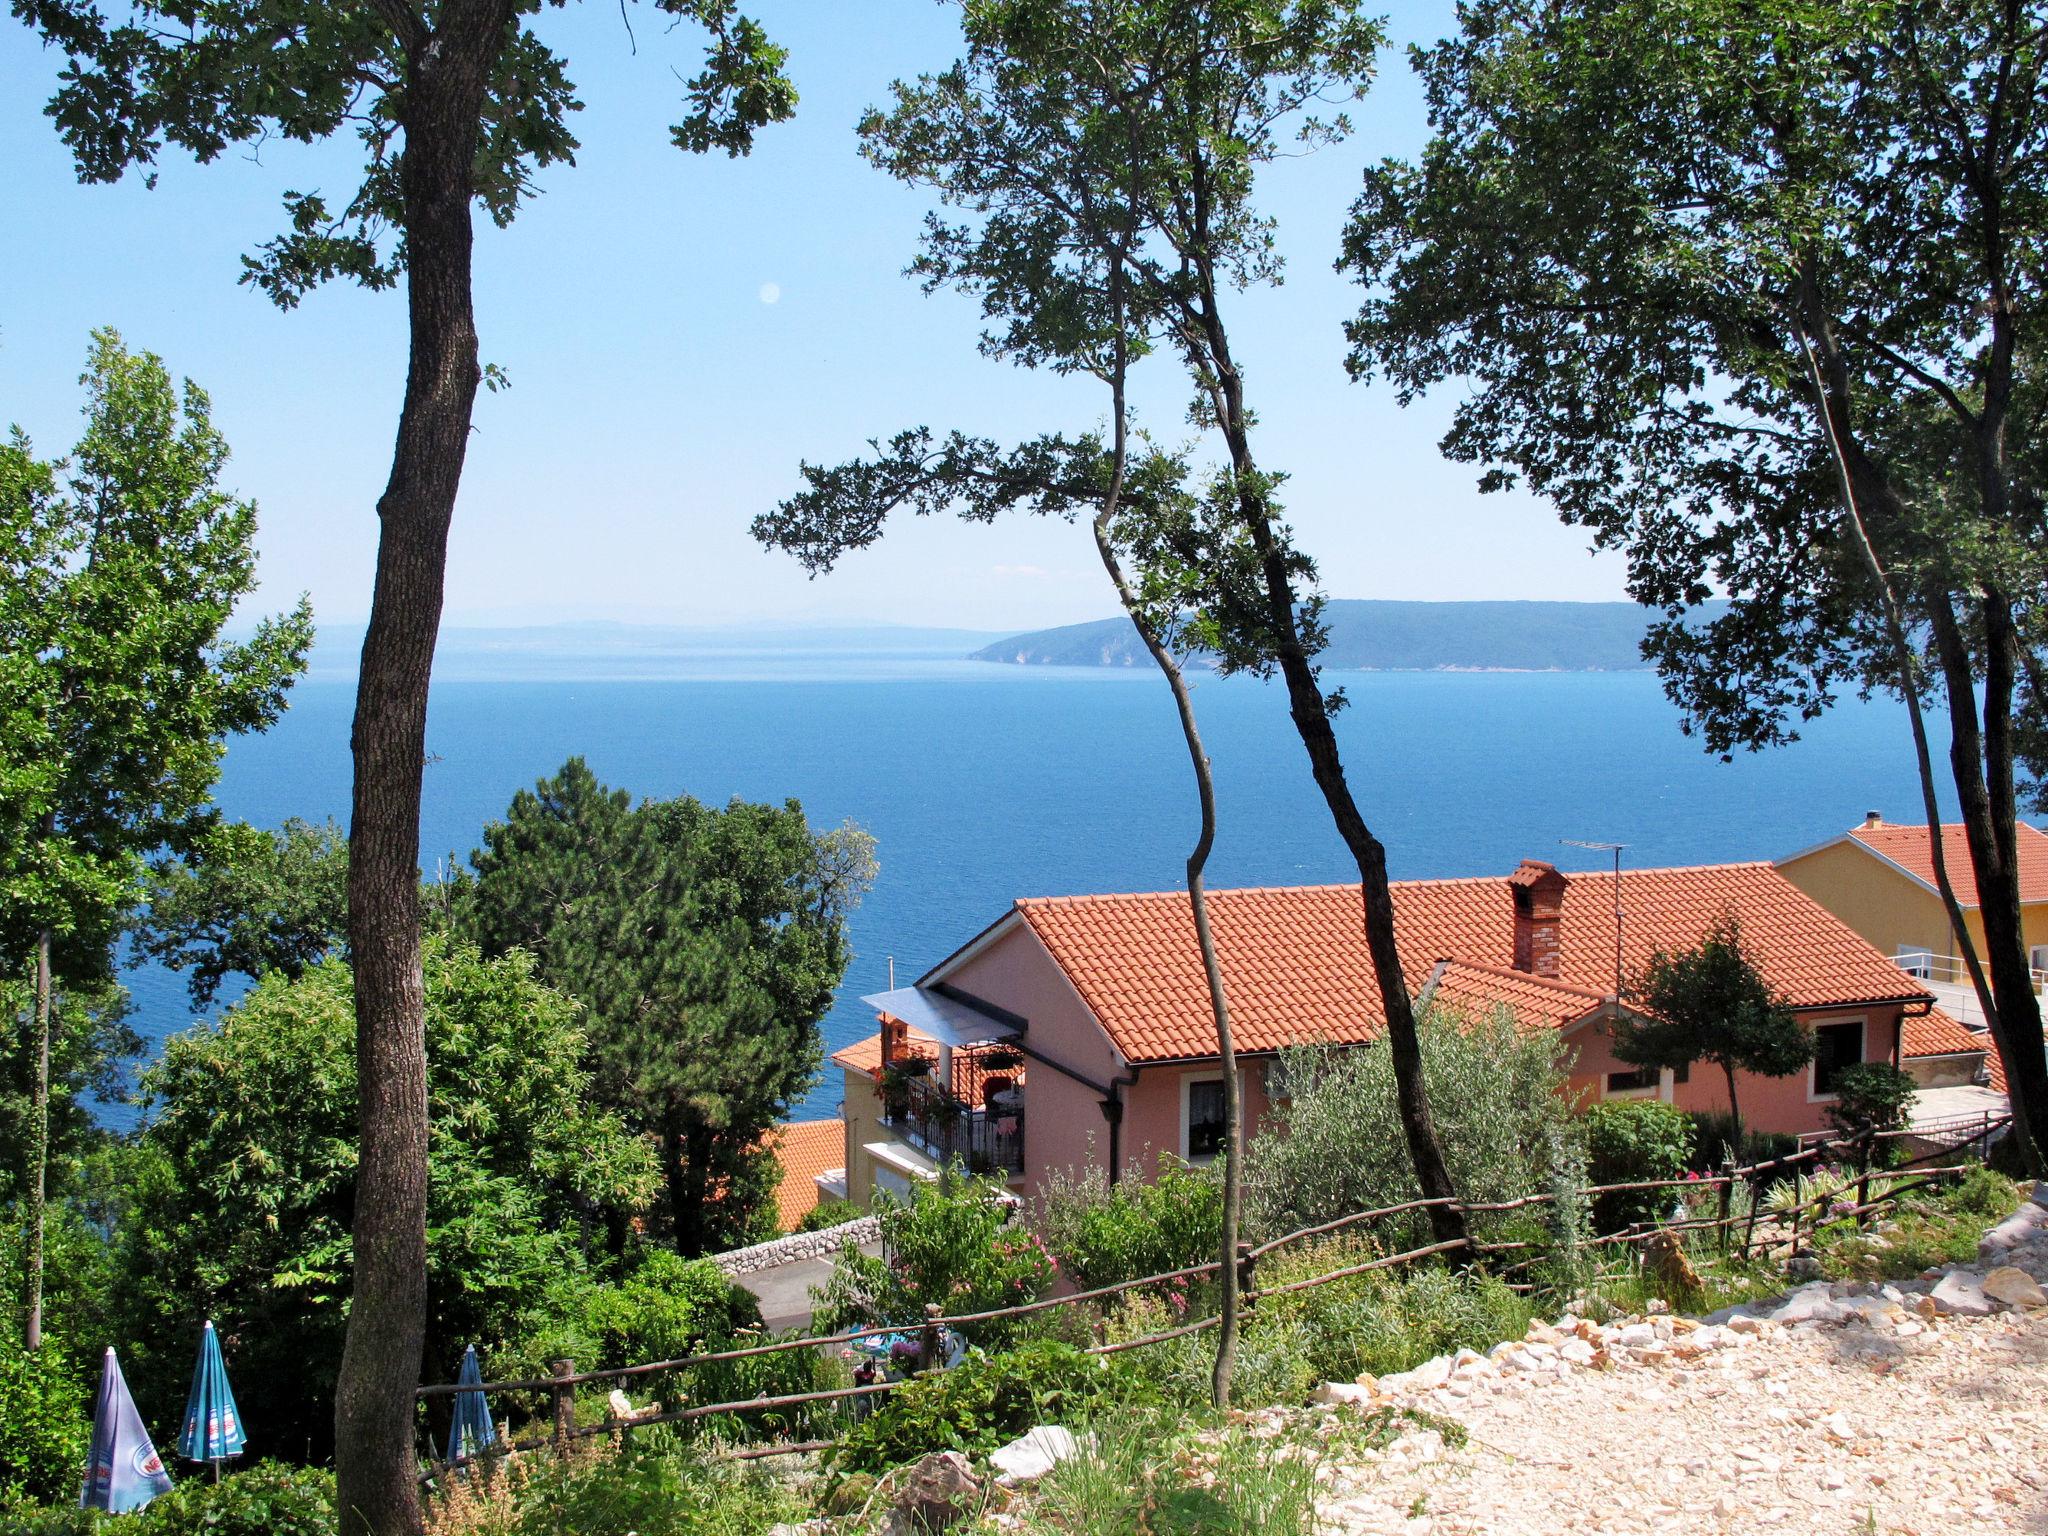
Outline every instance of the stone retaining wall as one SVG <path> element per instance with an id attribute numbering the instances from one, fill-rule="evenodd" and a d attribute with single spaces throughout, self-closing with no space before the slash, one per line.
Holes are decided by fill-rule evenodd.
<path id="1" fill-rule="evenodd" d="M 834 1256 L 848 1241 L 861 1245 L 880 1240 L 879 1218 L 871 1215 L 832 1227 L 809 1232 L 800 1232 L 714 1256 L 711 1260 L 729 1275 L 737 1276 L 804 1260 Z"/>

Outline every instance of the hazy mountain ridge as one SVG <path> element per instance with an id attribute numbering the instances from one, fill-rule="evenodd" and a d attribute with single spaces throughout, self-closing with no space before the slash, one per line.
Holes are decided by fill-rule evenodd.
<path id="1" fill-rule="evenodd" d="M 1330 640 L 1320 660 L 1332 669 L 1404 671 L 1648 671 L 1639 646 L 1655 612 L 1635 604 L 1528 601 L 1423 601 L 1331 599 L 1324 612 Z M 1141 665 L 1148 660 L 1129 619 L 1122 617 L 1013 635 L 972 652 L 972 659 L 1006 664 L 1113 667 Z M 1712 617 L 1722 605 L 1702 609 L 1702 617 Z"/>

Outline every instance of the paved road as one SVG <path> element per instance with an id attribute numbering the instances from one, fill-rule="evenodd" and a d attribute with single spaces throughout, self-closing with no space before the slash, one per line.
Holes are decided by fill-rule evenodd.
<path id="1" fill-rule="evenodd" d="M 832 1270 L 832 1262 L 828 1257 L 803 1260 L 738 1276 L 736 1282 L 754 1294 L 759 1300 L 765 1324 L 772 1329 L 808 1327 L 812 1318 L 813 1304 L 810 1293 L 813 1287 L 823 1288 Z M 880 1244 L 863 1245 L 861 1251 L 872 1256 L 879 1256 Z"/>

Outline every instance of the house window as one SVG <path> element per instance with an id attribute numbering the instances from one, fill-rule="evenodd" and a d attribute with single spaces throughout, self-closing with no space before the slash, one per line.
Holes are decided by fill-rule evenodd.
<path id="1" fill-rule="evenodd" d="M 1817 1025 L 1814 1031 L 1815 1054 L 1812 1069 L 1812 1098 L 1832 1098 L 1836 1094 L 1840 1072 L 1864 1060 L 1864 1022 L 1859 1020 L 1845 1022 Z"/>
<path id="2" fill-rule="evenodd" d="M 1607 1072 L 1605 1079 L 1605 1095 L 1610 1098 L 1637 1097 L 1655 1092 L 1659 1086 L 1660 1070 L 1652 1066 Z"/>
<path id="3" fill-rule="evenodd" d="M 1224 1082 L 1220 1077 L 1183 1080 L 1183 1138 L 1184 1156 L 1191 1162 L 1208 1161 L 1223 1150 L 1225 1138 Z"/>

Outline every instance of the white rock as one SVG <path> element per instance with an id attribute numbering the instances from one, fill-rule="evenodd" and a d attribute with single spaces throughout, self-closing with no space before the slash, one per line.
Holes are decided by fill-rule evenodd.
<path id="1" fill-rule="evenodd" d="M 1374 1386 L 1359 1383 L 1325 1382 L 1315 1389 L 1311 1400 L 1315 1403 L 1328 1406 L 1348 1404 L 1363 1405 L 1371 1404 L 1378 1394 Z"/>
<path id="2" fill-rule="evenodd" d="M 1983 1316 L 1990 1314 L 1997 1305 L 1984 1293 L 1983 1278 L 1966 1270 L 1953 1270 L 1944 1275 L 1931 1294 L 1937 1311 L 1941 1315 Z"/>
<path id="3" fill-rule="evenodd" d="M 1581 1338 L 1572 1338 L 1560 1347 L 1559 1358 L 1575 1366 L 1583 1366 L 1591 1363 L 1597 1354 L 1594 1346 Z"/>
<path id="4" fill-rule="evenodd" d="M 1509 1351 L 1500 1363 L 1508 1370 L 1526 1373 L 1533 1373 L 1543 1369 L 1544 1362 L 1524 1348 L 1518 1347 Z"/>
<path id="5" fill-rule="evenodd" d="M 2023 1270 L 2012 1266 L 2002 1266 L 1992 1270 L 1984 1277 L 1981 1288 L 1986 1297 L 2013 1307 L 2029 1308 L 2048 1305 L 2048 1292 Z"/>
<path id="6" fill-rule="evenodd" d="M 1729 1316 L 1725 1325 L 1732 1333 L 1739 1335 L 1753 1335 L 1761 1333 L 1764 1328 L 1764 1319 L 1745 1313 L 1738 1312 Z"/>
<path id="7" fill-rule="evenodd" d="M 1646 1322 L 1625 1325 L 1615 1335 L 1614 1342 L 1625 1348 L 1642 1348 L 1655 1344 L 1657 1336 L 1653 1326 Z"/>
<path id="8" fill-rule="evenodd" d="M 1054 1422 L 1027 1431 L 1000 1450 L 989 1451 L 989 1463 L 999 1481 L 1006 1483 L 1034 1483 L 1070 1456 L 1079 1456 L 1086 1446 L 1073 1433 Z"/>

